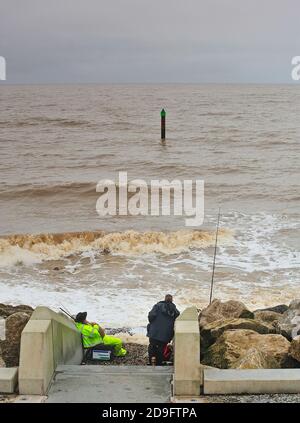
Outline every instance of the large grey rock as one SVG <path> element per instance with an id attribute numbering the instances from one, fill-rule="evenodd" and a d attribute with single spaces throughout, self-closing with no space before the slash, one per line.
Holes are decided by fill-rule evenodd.
<path id="1" fill-rule="evenodd" d="M 263 360 L 259 359 L 259 365 L 263 365 L 270 368 L 295 367 L 295 362 L 290 358 L 289 353 L 290 344 L 288 340 L 281 335 L 275 334 L 259 334 L 252 330 L 228 330 L 223 333 L 212 346 L 208 348 L 204 355 L 203 364 L 205 364 L 220 368 L 234 368 L 241 365 L 241 360 L 249 355 L 249 351 L 254 349 L 263 354 Z"/>
<path id="2" fill-rule="evenodd" d="M 230 318 L 232 319 L 218 320 L 207 324 L 202 327 L 200 331 L 201 339 L 201 349 L 204 350 L 216 341 L 224 332 L 228 330 L 249 329 L 261 334 L 275 333 L 275 329 L 272 325 L 264 323 L 258 320 L 239 318 Z"/>
<path id="3" fill-rule="evenodd" d="M 272 325 L 278 321 L 282 316 L 281 314 L 273 311 L 261 310 L 263 311 L 255 311 L 254 313 L 254 317 L 255 319 Z"/>
<path id="4" fill-rule="evenodd" d="M 8 317 L 5 322 L 5 330 L 6 340 L 10 343 L 20 343 L 21 335 L 21 334 L 31 315 L 27 313 L 23 312 L 16 312 Z"/>
<path id="5" fill-rule="evenodd" d="M 233 367 L 239 369 L 256 369 L 277 368 L 278 366 L 275 358 L 270 357 L 267 353 L 256 349 L 257 348 L 250 348 L 247 352 L 247 354 L 241 357 L 234 363 Z"/>
<path id="6" fill-rule="evenodd" d="M 5 319 L 1 317 L 0 318 L 0 340 L 4 340 L 5 338 Z"/>
<path id="7" fill-rule="evenodd" d="M 292 340 L 290 350 L 290 355 L 296 360 L 300 363 L 300 336 L 297 336 Z"/>
<path id="8" fill-rule="evenodd" d="M 232 318 L 254 318 L 254 314 L 250 311 L 247 308 L 242 302 L 231 300 L 226 302 L 222 302 L 216 298 L 209 306 L 202 310 L 200 314 L 200 328 L 208 324 L 218 320 L 222 320 Z"/>
<path id="9" fill-rule="evenodd" d="M 268 311 L 277 313 L 282 314 L 288 309 L 288 306 L 284 304 L 280 304 L 272 307 L 262 308 L 264 309 L 258 309 L 254 311 L 254 313 L 260 311 Z"/>
<path id="10" fill-rule="evenodd" d="M 298 335 L 300 335 L 300 300 L 298 299 L 291 302 L 288 309 L 281 317 L 278 321 L 277 326 L 277 331 L 290 340 L 294 338 Z"/>
<path id="11" fill-rule="evenodd" d="M 5 364 L 5 363 L 1 356 L 1 348 L 0 350 L 0 368 L 5 367 L 6 367 Z"/>
<path id="12" fill-rule="evenodd" d="M 4 361 L 7 367 L 14 367 L 19 365 L 19 358 L 20 348 L 21 334 L 24 328 L 31 316 L 31 314 L 22 312 L 19 312 L 12 314 L 6 319 L 5 324 L 5 329 L 6 339 L 3 341 L 1 341 L 1 354 Z"/>
<path id="13" fill-rule="evenodd" d="M 0 317 L 2 317 L 6 318 L 11 315 L 17 312 L 25 312 L 31 314 L 32 314 L 33 310 L 33 308 L 29 306 L 25 305 L 19 305 L 15 306 L 3 304 L 0 304 Z"/>

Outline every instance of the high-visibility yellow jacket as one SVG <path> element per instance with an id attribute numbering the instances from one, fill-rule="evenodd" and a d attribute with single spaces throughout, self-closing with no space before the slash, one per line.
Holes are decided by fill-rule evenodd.
<path id="1" fill-rule="evenodd" d="M 81 332 L 83 340 L 83 344 L 84 348 L 89 348 L 101 343 L 103 343 L 103 339 L 100 334 L 99 331 L 99 326 L 97 325 L 86 324 L 80 323 L 76 323 L 76 325 L 77 329 Z"/>

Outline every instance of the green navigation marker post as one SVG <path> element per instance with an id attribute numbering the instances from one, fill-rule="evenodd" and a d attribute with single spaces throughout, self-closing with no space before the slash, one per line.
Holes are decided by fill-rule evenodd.
<path id="1" fill-rule="evenodd" d="M 161 113 L 161 139 L 164 140 L 165 138 L 165 123 L 166 111 L 163 109 L 162 108 L 160 115 Z"/>

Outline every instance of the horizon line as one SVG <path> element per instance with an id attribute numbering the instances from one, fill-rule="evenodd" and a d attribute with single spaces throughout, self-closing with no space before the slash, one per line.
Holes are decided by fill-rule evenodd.
<path id="1" fill-rule="evenodd" d="M 162 82 L 164 81 L 158 82 L 78 82 L 40 82 L 10 82 L 6 81 L 0 81 L 0 85 L 6 86 L 27 85 L 39 86 L 44 85 L 48 86 L 49 85 L 283 85 L 300 86 L 299 81 L 283 82 L 246 82 L 193 82 L 195 81 L 187 82 Z"/>

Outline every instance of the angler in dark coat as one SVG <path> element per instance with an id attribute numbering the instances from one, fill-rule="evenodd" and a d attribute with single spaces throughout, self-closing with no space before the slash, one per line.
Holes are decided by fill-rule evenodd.
<path id="1" fill-rule="evenodd" d="M 165 300 L 161 301 L 154 305 L 148 316 L 149 323 L 147 327 L 147 335 L 149 338 L 149 348 L 148 346 L 149 360 L 150 364 L 153 363 L 153 357 L 155 360 L 155 364 L 161 365 L 163 360 L 163 352 L 165 347 L 172 339 L 174 335 L 174 326 L 175 320 L 180 314 L 173 302 L 173 297 L 169 294 L 165 296 Z"/>

